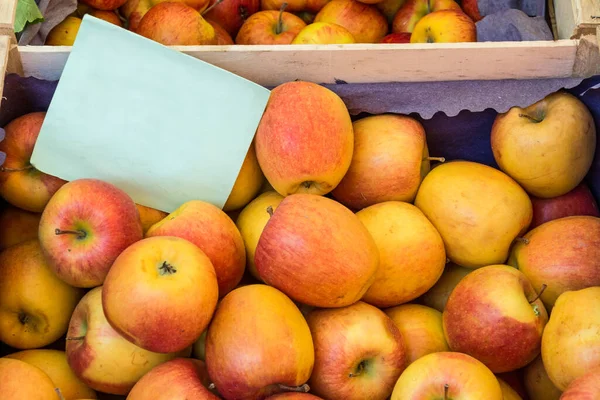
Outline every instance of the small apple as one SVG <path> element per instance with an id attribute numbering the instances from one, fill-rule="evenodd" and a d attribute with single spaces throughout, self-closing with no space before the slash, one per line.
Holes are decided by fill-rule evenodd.
<path id="1" fill-rule="evenodd" d="M 280 11 L 268 10 L 259 11 L 248 18 L 241 27 L 235 39 L 236 44 L 245 45 L 262 44 L 267 45 L 286 44 L 290 44 L 296 36 L 306 25 L 304 21 L 299 17 L 289 12 L 283 11 L 283 6 Z"/>
<path id="2" fill-rule="evenodd" d="M 24 210 L 41 213 L 52 196 L 66 181 L 39 171 L 29 162 L 45 116 L 45 112 L 35 112 L 24 115 L 13 120 L 4 127 L 6 137 L 0 143 L 0 151 L 6 153 L 6 160 L 0 168 L 0 195 L 9 203 Z"/>
<path id="3" fill-rule="evenodd" d="M 236 37 L 239 30 L 245 21 L 253 14 L 260 10 L 260 0 L 210 0 L 208 8 L 202 13 L 203 17 L 219 23 L 229 34 L 232 38 Z"/>
<path id="4" fill-rule="evenodd" d="M 541 297 L 547 309 L 551 310 L 558 296 L 566 291 L 582 289 L 591 286 L 600 286 L 600 218 L 589 216 L 572 216 L 549 221 L 530 231 L 512 247 L 509 264 L 519 269 L 535 287 L 540 287 L 545 284 L 547 288 Z"/>
<path id="5" fill-rule="evenodd" d="M 505 265 L 491 265 L 477 269 L 466 276 L 459 282 L 449 297 L 443 316 L 444 330 L 450 349 L 473 356 L 485 364 L 492 372 L 497 373 L 512 371 L 525 366 L 535 359 L 540 353 L 543 330 L 548 320 L 548 315 L 544 306 L 534 288 L 523 273 L 512 267 Z"/>
<path id="6" fill-rule="evenodd" d="M 469 273 L 474 270 L 470 268 L 465 268 L 450 262 L 445 267 L 441 277 L 429 291 L 422 296 L 422 301 L 424 305 L 431 307 L 441 312 L 443 312 L 449 296 L 458 283 Z"/>
<path id="7" fill-rule="evenodd" d="M 417 22 L 412 32 L 411 39 L 411 43 L 446 43 L 477 42 L 477 33 L 475 24 L 463 11 L 446 9 L 432 12 L 426 15 Z"/>
<path id="8" fill-rule="evenodd" d="M 600 367 L 596 367 L 588 372 L 584 375 L 576 379 L 569 385 L 560 398 L 560 400 L 596 400 L 600 398 Z"/>
<path id="9" fill-rule="evenodd" d="M 58 396 L 53 383 L 48 375 L 38 368 L 23 361 L 9 358 L 0 358 L 0 393 L 2 393 L 2 400 L 58 400 Z"/>
<path id="10" fill-rule="evenodd" d="M 295 301 L 308 305 L 321 308 L 349 306 L 359 300 L 374 282 L 379 264 L 379 252 L 372 236 L 359 218 L 348 209 L 335 201 L 326 197 L 310 194 L 292 194 L 283 199 L 267 223 L 259 239 L 255 255 L 257 272 L 264 282 L 279 289 Z"/>
<path id="11" fill-rule="evenodd" d="M 392 23 L 392 32 L 396 33 L 407 32 L 413 32 L 415 26 L 420 19 L 433 12 L 441 10 L 454 10 L 461 11 L 460 5 L 454 0 L 406 0 L 394 16 Z"/>
<path id="12" fill-rule="evenodd" d="M 421 399 L 425 400 L 452 399 L 503 400 L 503 394 L 499 382 L 493 373 L 481 362 L 469 355 L 456 352 L 435 352 L 422 357 L 408 366 L 401 375 L 396 384 L 392 393 L 391 400 Z"/>
<path id="13" fill-rule="evenodd" d="M 246 260 L 246 252 L 242 236 L 232 219 L 224 212 L 213 204 L 204 201 L 190 200 L 179 207 L 162 220 L 151 227 L 146 233 L 146 237 L 169 236 L 179 237 L 187 240 L 195 245 L 209 258 L 216 275 L 219 288 L 219 298 L 223 296 L 234 288 L 241 280 L 245 270 Z"/>
<path id="14" fill-rule="evenodd" d="M 61 393 L 65 400 L 86 399 L 97 399 L 97 394 L 77 377 L 70 367 L 67 361 L 66 352 L 52 349 L 33 349 L 15 352 L 4 357 L 8 358 L 20 360 L 39 368 L 49 376 L 56 387 L 60 389 Z"/>
<path id="15" fill-rule="evenodd" d="M 105 280 L 102 293 L 102 306 L 107 319 L 113 328 L 132 343 L 144 349 L 159 353 L 168 353 L 179 352 L 192 345 L 207 327 L 213 315 L 218 299 L 218 286 L 215 270 L 208 256 L 193 243 L 179 237 L 165 236 L 145 238 L 125 249 L 114 262 Z"/>
<path id="16" fill-rule="evenodd" d="M 369 4 L 365 4 L 356 0 L 331 0 L 317 13 L 314 22 L 325 22 L 340 25 L 347 29 L 352 35 L 356 43 L 378 43 L 388 32 L 388 23 L 386 18 L 375 5 Z"/>
<path id="17" fill-rule="evenodd" d="M 559 400 L 562 393 L 552 382 L 549 377 L 544 366 L 542 358 L 540 354 L 535 360 L 526 366 L 523 370 L 523 380 L 525 388 L 530 400 Z"/>
<path id="18" fill-rule="evenodd" d="M 146 233 L 151 226 L 157 223 L 168 216 L 168 213 L 149 207 L 138 204 L 136 204 L 142 225 L 143 232 Z"/>
<path id="19" fill-rule="evenodd" d="M 0 319 L 0 340 L 10 346 L 17 349 L 30 349 L 44 347 L 59 339 L 67 330 L 70 316 L 78 302 L 84 294 L 82 290 L 68 285 L 56 276 L 48 265 L 37 240 L 33 239 L 10 247 L 0 253 Z"/>
<path id="20" fill-rule="evenodd" d="M 66 355 L 69 366 L 79 379 L 91 388 L 100 392 L 119 395 L 126 395 L 140 378 L 154 367 L 165 362 L 178 357 L 188 357 L 191 353 L 191 347 L 179 352 L 167 354 L 154 353 L 143 349 L 131 343 L 114 330 L 108 322 L 105 316 L 102 305 L 102 293 L 103 287 L 99 286 L 90 290 L 81 300 L 72 314 L 66 338 Z"/>
<path id="21" fill-rule="evenodd" d="M 592 165 L 596 147 L 596 133 L 594 120 L 586 105 L 574 95 L 564 91 L 558 91 L 527 107 L 512 107 L 509 111 L 497 115 L 491 130 L 491 145 L 494 157 L 500 169 L 517 181 L 531 195 L 543 198 L 551 198 L 563 195 L 576 188 L 583 180 Z"/>
<path id="22" fill-rule="evenodd" d="M 291 43 L 294 44 L 349 44 L 356 43 L 351 33 L 345 28 L 337 24 L 321 22 L 315 22 L 308 25 L 301 30 Z"/>
<path id="23" fill-rule="evenodd" d="M 450 351 L 448 344 L 444 335 L 442 317 L 442 312 L 429 307 L 417 304 L 404 304 L 383 310 L 392 320 L 399 330 L 404 341 L 407 355 L 407 365 L 430 353 Z"/>
<path id="24" fill-rule="evenodd" d="M 410 43 L 411 32 L 400 32 L 398 33 L 392 33 L 387 35 L 382 39 L 380 43 Z"/>
<path id="25" fill-rule="evenodd" d="M 101 10 L 115 10 L 124 5 L 127 0 L 80 0 L 80 1 L 94 9 Z"/>
<path id="26" fill-rule="evenodd" d="M 532 222 L 529 228 L 530 230 L 546 222 L 557 219 L 570 216 L 585 215 L 600 217 L 600 212 L 596 201 L 588 186 L 583 181 L 580 185 L 566 194 L 552 198 L 539 198 L 534 196 L 530 196 L 532 201 L 533 209 L 533 217 Z"/>
<path id="27" fill-rule="evenodd" d="M 253 277 L 262 281 L 257 271 L 254 259 L 257 245 L 263 231 L 272 214 L 284 198 L 278 193 L 274 191 L 270 191 L 261 194 L 247 205 L 241 212 L 236 220 L 236 224 L 244 241 L 246 253 L 246 264 L 247 268 Z"/>
<path id="28" fill-rule="evenodd" d="M 384 312 L 373 306 L 360 301 L 346 307 L 331 309 L 320 309 L 310 312 L 306 317 L 313 338 L 315 350 L 315 363 L 309 386 L 315 394 L 328 399 L 342 399 L 355 400 L 371 399 L 384 400 L 389 397 L 399 376 L 407 365 L 406 349 L 402 334 L 395 324 Z"/>
<path id="29" fill-rule="evenodd" d="M 207 373 L 205 363 L 200 360 L 185 358 L 177 358 L 159 365 L 153 368 L 138 381 L 127 396 L 127 400 L 169 400 L 178 399 L 211 400 L 218 400 L 219 398 L 208 390 L 210 383 L 210 378 Z"/>
<path id="30" fill-rule="evenodd" d="M 215 29 L 203 17 L 197 10 L 183 3 L 177 2 L 163 2 L 154 6 L 147 11 L 141 19 L 137 28 L 136 33 L 147 38 L 168 46 L 199 45 L 211 45 L 216 44 L 216 36 Z"/>
<path id="31" fill-rule="evenodd" d="M 280 291 L 270 286 L 258 284 L 239 287 L 227 294 L 221 301 L 209 326 L 206 341 L 206 365 L 217 391 L 226 399 L 261 399 L 280 392 L 307 389 L 305 384 L 311 375 L 314 363 L 314 348 L 310 330 L 304 317 L 296 305 Z"/>
<path id="32" fill-rule="evenodd" d="M 38 231 L 41 214 L 29 212 L 7 204 L 0 212 L 0 250 L 3 250 L 13 245 L 38 238 Z"/>
<path id="33" fill-rule="evenodd" d="M 61 187 L 50 200 L 41 217 L 39 229 L 39 238 L 41 246 L 50 266 L 58 277 L 70 285 L 83 288 L 91 288 L 102 284 L 113 262 L 122 251 L 133 243 L 143 238 L 143 232 L 139 213 L 133 200 L 123 191 L 110 183 L 95 179 L 79 179 L 70 182 Z"/>
<path id="34" fill-rule="evenodd" d="M 306 193 L 323 195 L 332 191 L 339 183 L 348 169 L 352 158 L 354 138 L 351 118 L 344 102 L 336 93 L 320 85 L 304 81 L 294 81 L 281 84 L 272 90 L 267 105 L 257 129 L 255 140 L 257 158 L 264 175 L 275 190 L 283 196 L 295 193 Z M 306 121 L 312 121 L 307 126 Z"/>

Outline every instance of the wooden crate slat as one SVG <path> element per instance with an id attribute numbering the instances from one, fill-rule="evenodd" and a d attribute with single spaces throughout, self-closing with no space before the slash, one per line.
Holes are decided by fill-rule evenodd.
<path id="1" fill-rule="evenodd" d="M 0 0 L 0 35 L 14 36 L 14 24 L 18 0 Z"/>
<path id="2" fill-rule="evenodd" d="M 600 0 L 553 0 L 556 17 L 556 22 L 558 33 L 558 39 L 564 39 L 577 38 L 587 34 L 595 35 L 597 26 L 600 26 Z"/>

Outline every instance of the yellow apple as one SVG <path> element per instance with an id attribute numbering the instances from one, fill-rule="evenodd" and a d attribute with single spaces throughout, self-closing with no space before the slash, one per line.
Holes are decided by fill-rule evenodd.
<path id="1" fill-rule="evenodd" d="M 45 45 L 52 46 L 73 46 L 79 29 L 82 22 L 81 18 L 71 16 L 67 16 L 64 20 L 54 27 L 48 34 L 45 41 Z"/>
<path id="2" fill-rule="evenodd" d="M 264 176 L 260 168 L 256 155 L 254 143 L 252 143 L 246 155 L 231 192 L 222 210 L 227 212 L 240 209 L 245 206 L 256 197 L 265 180 Z"/>

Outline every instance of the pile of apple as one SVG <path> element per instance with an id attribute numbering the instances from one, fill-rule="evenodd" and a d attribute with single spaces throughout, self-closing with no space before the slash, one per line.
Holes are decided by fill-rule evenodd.
<path id="1" fill-rule="evenodd" d="M 94 399 L 110 394 L 131 400 L 223 399 L 492 400 L 590 400 L 600 398 L 600 217 L 597 204 L 584 181 L 594 158 L 597 134 L 591 113 L 577 97 L 559 91 L 532 105 L 498 115 L 489 135 L 497 168 L 466 160 L 447 160 L 429 155 L 426 132 L 419 120 L 396 114 L 372 115 L 353 121 L 341 97 L 320 85 L 297 80 L 274 88 L 232 191 L 223 210 L 202 200 L 190 200 L 169 214 L 140 205 L 115 185 L 95 179 L 61 180 L 37 170 L 28 162 L 45 114 L 37 111 L 11 120 L 0 148 L 8 155 L 0 173 L 0 194 L 8 202 L 0 217 L 0 340 L 11 349 L 0 361 L 0 392 L 3 400 Z"/>
<path id="2" fill-rule="evenodd" d="M 454 0 L 80 0 L 79 9 L 51 31 L 46 40 L 47 45 L 72 45 L 83 16 L 87 13 L 122 27 L 165 45 L 232 45 L 326 44 L 470 42 L 478 41 L 475 22 L 481 19 L 476 0 L 464 0 L 460 5 Z"/>

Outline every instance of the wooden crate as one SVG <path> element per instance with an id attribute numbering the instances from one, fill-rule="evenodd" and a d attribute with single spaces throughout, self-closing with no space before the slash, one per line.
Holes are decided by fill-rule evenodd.
<path id="1" fill-rule="evenodd" d="M 178 50 L 262 85 L 270 86 L 297 79 L 308 80 L 323 83 L 333 83 L 340 80 L 350 83 L 361 82 L 473 80 L 551 78 L 560 77 L 587 77 L 600 74 L 600 57 L 598 41 L 595 31 L 587 28 L 574 38 L 563 38 L 553 41 L 459 43 L 437 44 L 379 44 L 244 46 L 173 46 Z M 38 46 L 19 46 L 17 51 L 13 50 L 10 57 L 13 70 L 19 70 L 21 64 L 23 75 L 46 79 L 58 79 L 72 47 Z M 568 5 L 586 5 L 586 10 L 590 11 L 600 4 L 600 0 L 549 0 L 551 5 L 556 4 L 555 14 L 559 16 L 556 30 L 564 33 L 583 20 L 578 17 L 582 12 L 568 14 Z M 2 0 L 0 7 L 0 27 L 13 24 L 1 22 L 14 17 L 16 0 Z"/>

